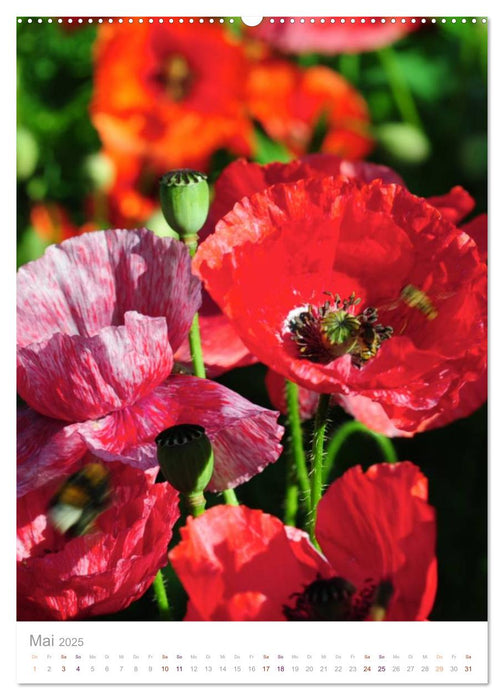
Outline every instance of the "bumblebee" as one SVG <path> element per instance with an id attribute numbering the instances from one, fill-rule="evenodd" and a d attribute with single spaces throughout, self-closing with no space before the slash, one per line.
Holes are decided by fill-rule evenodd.
<path id="1" fill-rule="evenodd" d="M 409 307 L 418 309 L 423 314 L 427 317 L 428 320 L 434 320 L 438 314 L 437 310 L 427 295 L 422 291 L 410 284 L 407 284 L 401 291 L 401 298 Z"/>
<path id="2" fill-rule="evenodd" d="M 74 537 L 82 535 L 89 531 L 94 521 L 109 506 L 110 483 L 108 470 L 101 463 L 89 463 L 69 477 L 50 501 L 48 508 L 48 520 L 59 533 L 70 537 Z"/>
<path id="3" fill-rule="evenodd" d="M 371 325 L 367 325 L 362 330 L 358 338 L 358 352 L 356 352 L 353 358 L 353 362 L 358 366 L 360 366 L 376 356 L 381 344 L 381 338 L 376 330 Z"/>
<path id="4" fill-rule="evenodd" d="M 356 345 L 351 351 L 352 363 L 355 367 L 360 368 L 370 360 L 376 356 L 383 342 L 391 337 L 393 333 L 392 327 L 379 324 L 374 325 L 367 320 L 363 320 L 361 326 Z"/>

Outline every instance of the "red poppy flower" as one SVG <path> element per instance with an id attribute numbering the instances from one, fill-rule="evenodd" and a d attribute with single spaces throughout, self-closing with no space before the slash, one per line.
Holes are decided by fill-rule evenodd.
<path id="1" fill-rule="evenodd" d="M 341 402 L 360 396 L 379 404 L 396 430 L 411 434 L 424 429 L 430 421 L 461 408 L 463 386 L 480 378 L 486 369 L 486 267 L 481 261 L 474 241 L 443 217 L 428 201 L 412 196 L 404 187 L 375 180 L 369 183 L 339 178 L 316 178 L 273 186 L 240 201 L 217 225 L 214 235 L 201 245 L 194 262 L 196 270 L 251 352 L 280 374 L 313 391 L 341 395 Z M 258 272 L 268 284 L 258 284 Z"/>
<path id="2" fill-rule="evenodd" d="M 319 150 L 350 158 L 360 158 L 366 156 L 373 147 L 369 132 L 369 116 L 365 99 L 341 76 L 326 66 L 299 67 L 290 62 L 277 59 L 267 59 L 250 65 L 247 83 L 247 103 L 252 116 L 259 121 L 270 137 L 284 144 L 289 150 L 298 155 L 307 152 L 320 124 L 324 123 L 326 130 Z"/>
<path id="3" fill-rule="evenodd" d="M 170 552 L 170 560 L 189 596 L 188 620 L 364 620 L 368 619 L 423 620 L 428 616 L 433 605 L 437 583 L 437 564 L 435 554 L 435 512 L 427 502 L 427 480 L 412 462 L 394 464 L 377 464 L 363 473 L 361 467 L 352 468 L 330 486 L 318 505 L 316 535 L 322 554 L 313 548 L 304 532 L 284 525 L 271 515 L 244 507 L 220 506 L 211 509 L 197 519 L 189 518 L 181 533 L 183 541 Z"/>
<path id="4" fill-rule="evenodd" d="M 301 23 L 299 18 L 286 19 L 282 23 L 279 18 L 274 18 L 274 23 L 269 22 L 270 18 L 264 18 L 261 24 L 248 30 L 251 36 L 264 40 L 276 48 L 287 53 L 299 53 L 314 52 L 323 54 L 352 53 L 376 50 L 394 42 L 419 27 L 418 20 L 414 18 L 400 18 L 392 22 L 390 18 L 365 18 L 357 17 L 353 23 L 348 19 L 325 17 L 315 19 L 313 23 L 309 18 Z"/>
<path id="5" fill-rule="evenodd" d="M 78 619 L 115 612 L 124 608 L 142 596 L 152 582 L 159 569 L 167 564 L 167 549 L 178 514 L 178 494 L 168 483 L 154 484 L 153 472 L 142 472 L 115 462 L 106 464 L 110 471 L 111 489 L 110 505 L 99 516 L 88 533 L 72 538 L 60 534 L 47 518 L 48 506 L 57 489 L 54 484 L 34 490 L 17 501 L 17 556 L 18 620 L 57 620 Z M 90 461 L 96 462 L 96 458 L 89 453 L 73 465 L 72 471 L 76 471 Z"/>
<path id="6" fill-rule="evenodd" d="M 400 176 L 388 167 L 360 161 L 349 161 L 325 154 L 313 154 L 288 163 L 273 163 L 263 166 L 240 159 L 234 162 L 224 170 L 215 185 L 215 196 L 204 232 L 204 237 L 214 230 L 216 225 L 233 207 L 242 198 L 264 190 L 273 184 L 326 175 L 337 175 L 363 183 L 378 179 L 387 184 L 405 184 Z M 342 405 L 349 413 L 372 429 L 390 436 L 407 436 L 412 434 L 397 429 L 390 421 L 380 405 L 362 396 L 344 396 L 334 395 L 333 401 Z M 461 399 L 456 407 L 430 419 L 421 429 L 440 427 L 456 419 L 469 415 L 484 403 L 487 393 L 486 371 L 474 382 L 467 382 L 461 392 Z M 458 223 L 467 216 L 474 207 L 474 200 L 461 186 L 455 186 L 446 194 L 427 198 L 427 202 L 436 207 L 442 216 L 453 223 Z M 285 379 L 271 369 L 267 371 L 266 384 L 271 402 L 282 413 L 286 414 Z M 481 215 L 461 227 L 475 240 L 482 257 L 486 261 L 487 215 Z M 303 420 L 314 415 L 318 401 L 318 393 L 301 386 L 299 390 L 300 411 Z M 229 323 L 228 336 L 233 332 Z"/>
<path id="7" fill-rule="evenodd" d="M 205 168 L 210 155 L 219 148 L 227 148 L 236 153 L 246 154 L 250 153 L 251 127 L 243 106 L 243 77 L 247 65 L 243 48 L 219 26 L 206 23 L 196 27 L 187 22 L 174 24 L 166 21 L 162 24 L 114 24 L 100 27 L 95 56 L 94 93 L 91 109 L 92 120 L 106 148 L 145 159 L 158 175 L 173 167 Z"/>
<path id="8" fill-rule="evenodd" d="M 226 215 L 240 199 L 261 191 L 278 182 L 294 182 L 299 179 L 325 174 L 335 175 L 340 174 L 349 178 L 358 178 L 367 182 L 379 176 L 384 182 L 403 182 L 399 175 L 387 167 L 358 161 L 349 161 L 330 155 L 313 154 L 288 163 L 273 163 L 262 166 L 242 159 L 238 159 L 225 168 L 215 183 L 214 196 L 207 221 L 200 234 L 200 240 L 205 240 L 209 234 L 213 232 L 218 221 Z M 233 326 L 203 288 L 203 301 L 199 313 L 201 335 L 205 364 L 209 376 L 214 377 L 233 368 L 253 364 L 258 360 L 242 342 Z M 190 349 L 186 340 L 174 356 L 177 361 L 186 365 L 190 363 Z"/>
<path id="9" fill-rule="evenodd" d="M 170 238 L 161 239 L 144 230 L 112 230 L 85 234 L 48 248 L 42 258 L 23 267 L 18 273 L 18 392 L 31 408 L 21 413 L 18 434 L 21 494 L 65 472 L 89 447 L 98 457 L 101 451 L 121 456 L 121 461 L 146 469 L 157 466 L 155 436 L 165 428 L 178 423 L 195 423 L 205 427 L 215 449 L 215 471 L 209 489 L 220 490 L 243 482 L 280 456 L 282 429 L 276 422 L 277 413 L 256 406 L 228 389 L 209 380 L 178 374 L 173 361 L 173 350 L 178 348 L 186 335 L 201 298 L 199 281 L 190 272 L 190 257 L 184 245 Z"/>

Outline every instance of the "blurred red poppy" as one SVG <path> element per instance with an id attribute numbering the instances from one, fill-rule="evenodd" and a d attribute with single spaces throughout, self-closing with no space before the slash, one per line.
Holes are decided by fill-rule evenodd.
<path id="1" fill-rule="evenodd" d="M 258 120 L 271 138 L 282 143 L 294 154 L 298 155 L 314 150 L 326 152 L 349 158 L 360 158 L 369 154 L 373 143 L 370 134 L 370 121 L 366 101 L 342 76 L 324 65 L 302 68 L 290 62 L 279 59 L 266 59 L 250 65 L 247 83 L 247 102 L 251 115 Z"/>
<path id="2" fill-rule="evenodd" d="M 118 151 L 108 150 L 106 155 L 113 167 L 114 177 L 107 194 L 107 213 L 108 221 L 115 227 L 135 227 L 146 223 L 159 204 L 159 175 L 147 158 L 141 157 Z"/>
<path id="3" fill-rule="evenodd" d="M 394 464 L 377 464 L 363 473 L 361 467 L 352 468 L 330 486 L 318 505 L 316 535 L 322 554 L 314 548 L 303 531 L 288 527 L 271 515 L 244 507 L 220 506 L 211 509 L 198 518 L 189 518 L 181 532 L 182 540 L 170 553 L 170 560 L 189 596 L 187 620 L 424 620 L 431 611 L 437 587 L 437 565 L 435 553 L 436 524 L 434 510 L 427 502 L 427 480 L 412 462 Z"/>
<path id="4" fill-rule="evenodd" d="M 318 177 L 274 186 L 242 200 L 217 225 L 215 233 L 200 246 L 194 266 L 250 351 L 271 368 L 310 390 L 335 394 L 343 405 L 357 398 L 371 400 L 384 411 L 397 434 L 413 434 L 443 416 L 464 412 L 462 387 L 479 380 L 486 370 L 486 266 L 482 263 L 474 241 L 457 229 L 425 200 L 412 196 L 402 185 Z M 268 284 L 258 284 L 258 272 Z"/>
<path id="5" fill-rule="evenodd" d="M 74 225 L 65 209 L 61 205 L 54 203 L 40 203 L 33 206 L 30 212 L 30 222 L 33 228 L 43 241 L 51 243 L 58 243 L 64 240 L 80 233 L 78 226 Z"/>
<path id="6" fill-rule="evenodd" d="M 243 77 L 246 71 L 246 59 L 243 48 L 219 26 L 206 23 L 196 27 L 187 21 L 170 23 L 166 21 L 162 24 L 113 24 L 100 27 L 95 56 L 94 93 L 91 108 L 92 119 L 107 150 L 133 155 L 144 160 L 158 175 L 173 167 L 205 168 L 212 153 L 221 147 L 239 154 L 250 154 L 252 130 L 243 105 Z"/>
<path id="7" fill-rule="evenodd" d="M 127 607 L 147 590 L 159 569 L 167 564 L 167 549 L 178 514 L 178 494 L 168 483 L 154 484 L 154 472 L 142 472 L 117 462 L 106 464 L 110 471 L 111 489 L 110 505 L 98 518 L 88 533 L 72 538 L 60 534 L 47 518 L 48 505 L 56 490 L 54 483 L 35 490 L 17 500 L 17 554 L 18 620 L 59 620 L 78 619 L 115 612 Z M 88 461 L 96 462 L 96 457 L 88 453 L 74 465 L 72 471 L 76 471 Z"/>

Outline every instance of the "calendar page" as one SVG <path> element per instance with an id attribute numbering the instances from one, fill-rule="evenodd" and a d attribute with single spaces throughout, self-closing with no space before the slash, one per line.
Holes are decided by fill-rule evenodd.
<path id="1" fill-rule="evenodd" d="M 20 686 L 90 684 L 435 685 L 488 683 L 487 531 L 487 16 L 331 16 L 291 14 L 259 17 L 187 15 L 182 16 L 71 16 L 23 15 L 15 18 L 17 81 L 17 373 L 16 614 L 17 682 Z"/>

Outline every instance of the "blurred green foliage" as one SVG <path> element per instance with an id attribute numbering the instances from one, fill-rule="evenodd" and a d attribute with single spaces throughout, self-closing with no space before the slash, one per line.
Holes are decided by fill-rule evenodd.
<path id="1" fill-rule="evenodd" d="M 57 202 L 68 208 L 77 223 L 84 222 L 83 201 L 92 186 L 84 165 L 86 156 L 99 150 L 100 142 L 89 118 L 88 107 L 92 90 L 92 46 L 96 36 L 96 27 L 88 26 L 72 31 L 64 30 L 56 24 L 30 25 L 21 23 L 18 27 L 17 58 L 18 97 L 17 104 L 17 117 L 22 136 L 18 141 L 18 241 L 28 229 L 30 208 L 34 202 L 47 200 Z"/>
<path id="2" fill-rule="evenodd" d="M 384 50 L 357 55 L 290 57 L 303 65 L 325 64 L 340 72 L 359 89 L 369 104 L 376 147 L 368 159 L 397 169 L 413 193 L 424 196 L 443 194 L 455 185 L 462 185 L 476 198 L 475 214 L 487 211 L 487 28 L 483 24 L 448 23 L 424 26 Z M 65 206 L 76 225 L 84 221 L 84 200 L 93 187 L 89 157 L 100 150 L 100 141 L 89 119 L 88 107 L 92 92 L 92 53 L 97 27 L 88 25 L 70 32 L 56 25 L 18 25 L 18 256 L 19 265 L 42 254 L 45 245 L 29 225 L 30 208 L 38 201 L 53 201 Z M 413 438 L 394 441 L 400 459 L 415 461 L 429 478 L 430 500 L 438 512 L 439 589 L 432 620 L 487 620 L 486 556 L 487 538 L 487 435 L 486 408 L 482 408 L 470 417 Z M 236 490 L 240 501 L 282 516 L 286 466 L 286 453 L 276 464 Z M 229 372 L 218 380 L 257 403 L 270 406 L 264 383 L 265 367 L 258 365 Z M 358 463 L 365 467 L 383 458 L 373 440 L 357 436 L 346 443 L 338 458 L 336 472 Z M 256 132 L 258 162 L 289 159 L 283 147 L 271 141 L 258 125 Z M 151 592 L 112 619 L 142 619 L 157 618 Z M 178 614 L 183 613 L 185 596 L 174 576 L 167 571 L 168 587 Z M 233 159 L 231 154 L 219 150 L 214 156 L 209 176 L 212 183 L 222 168 Z M 334 426 L 349 418 L 343 411 L 335 409 L 332 416 Z"/>

